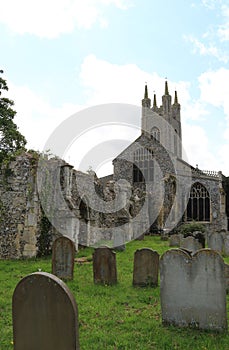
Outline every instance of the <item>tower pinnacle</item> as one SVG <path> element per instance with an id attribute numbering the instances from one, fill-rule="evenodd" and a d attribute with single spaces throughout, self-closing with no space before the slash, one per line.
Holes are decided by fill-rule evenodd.
<path id="1" fill-rule="evenodd" d="M 165 95 L 169 95 L 168 84 L 167 79 L 165 82 Z"/>
<path id="2" fill-rule="evenodd" d="M 144 99 L 142 101 L 142 106 L 144 107 L 148 107 L 149 109 L 151 105 L 151 101 L 148 96 L 148 89 L 147 84 L 145 84 Z"/>
<path id="3" fill-rule="evenodd" d="M 178 102 L 177 91 L 175 89 L 175 93 L 174 104 L 178 104 Z"/>

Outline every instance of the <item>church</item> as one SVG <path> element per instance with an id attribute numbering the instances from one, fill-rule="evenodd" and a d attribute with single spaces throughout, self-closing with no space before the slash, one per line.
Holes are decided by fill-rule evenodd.
<path id="1" fill-rule="evenodd" d="M 168 233 L 183 222 L 189 222 L 193 221 L 203 223 L 206 227 L 208 232 L 212 231 L 227 230 L 226 197 L 224 186 L 224 175 L 219 171 L 209 171 L 201 170 L 187 163 L 183 158 L 182 136 L 181 109 L 178 99 L 177 91 L 174 92 L 174 100 L 170 94 L 167 81 L 165 81 L 165 89 L 162 98 L 162 104 L 158 107 L 155 93 L 152 105 L 148 93 L 147 84 L 145 88 L 144 97 L 142 101 L 141 134 L 133 143 L 113 160 L 114 170 L 113 180 L 126 179 L 132 186 L 133 202 L 129 207 L 129 213 L 132 218 L 136 213 L 136 202 L 137 198 L 142 201 L 144 196 L 145 209 L 143 205 L 133 222 L 137 227 L 133 228 L 134 236 L 139 232 L 160 232 L 164 230 Z"/>

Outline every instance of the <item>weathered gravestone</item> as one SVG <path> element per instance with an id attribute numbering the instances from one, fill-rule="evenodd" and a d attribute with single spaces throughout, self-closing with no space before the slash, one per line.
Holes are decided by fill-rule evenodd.
<path id="1" fill-rule="evenodd" d="M 75 245 L 73 241 L 69 238 L 66 236 L 61 236 L 54 241 L 52 249 L 52 273 L 58 277 L 65 280 L 69 280 L 73 279 L 74 265 Z"/>
<path id="2" fill-rule="evenodd" d="M 192 256 L 180 249 L 171 249 L 163 254 L 160 261 L 161 291 L 161 303 L 163 324 L 175 325 L 182 327 L 192 327 L 200 329 L 218 331 L 225 331 L 227 327 L 226 294 L 224 268 L 224 263 L 222 257 L 215 251 L 208 249 L 201 249 Z"/>
<path id="3" fill-rule="evenodd" d="M 181 237 L 182 239 L 183 235 L 178 234 L 174 234 L 170 236 L 169 239 L 169 246 L 172 247 L 179 247 L 180 245 Z"/>
<path id="4" fill-rule="evenodd" d="M 221 254 L 223 253 L 224 249 L 224 233 L 220 232 L 214 232 L 210 234 L 208 238 L 208 247 L 214 250 L 215 250 Z"/>
<path id="5" fill-rule="evenodd" d="M 28 275 L 19 282 L 14 291 L 12 304 L 13 314 L 13 322 L 14 350 L 79 350 L 78 317 L 77 305 L 72 294 L 64 282 L 55 276 L 50 274 L 41 272 Z"/>
<path id="6" fill-rule="evenodd" d="M 151 249 L 147 248 L 143 248 L 136 251 L 135 250 L 134 259 L 133 284 L 135 286 L 158 286 L 158 281 L 159 259 L 159 254 L 155 251 Z"/>
<path id="7" fill-rule="evenodd" d="M 226 289 L 226 293 L 229 293 L 229 264 L 224 263 L 226 264 L 224 265 L 225 271 L 225 279 Z"/>
<path id="8" fill-rule="evenodd" d="M 107 247 L 100 247 L 96 249 L 95 250 L 93 254 L 93 267 L 94 283 L 97 284 L 105 284 L 109 285 L 116 284 L 117 282 L 117 278 L 116 257 L 116 253 L 109 248 Z"/>
<path id="9" fill-rule="evenodd" d="M 194 253 L 198 250 L 202 248 L 202 246 L 200 242 L 192 236 L 187 236 L 189 237 L 183 238 L 180 241 L 180 247 L 185 249 L 189 251 L 193 254 Z"/>

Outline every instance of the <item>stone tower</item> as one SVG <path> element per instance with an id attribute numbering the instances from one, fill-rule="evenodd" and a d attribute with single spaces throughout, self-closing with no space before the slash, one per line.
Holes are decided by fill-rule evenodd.
<path id="1" fill-rule="evenodd" d="M 151 100 L 148 96 L 148 88 L 145 84 L 145 90 L 144 97 L 142 101 L 142 134 L 154 139 L 161 143 L 167 151 L 171 152 L 174 156 L 178 158 L 182 158 L 182 134 L 181 130 L 180 109 L 180 105 L 178 101 L 177 91 L 175 91 L 174 102 L 172 105 L 172 98 L 169 92 L 168 87 L 168 83 L 169 82 L 165 81 L 165 89 L 164 94 L 162 97 L 162 104 L 159 108 L 157 105 L 156 96 L 154 93 L 153 106 L 151 106 Z"/>

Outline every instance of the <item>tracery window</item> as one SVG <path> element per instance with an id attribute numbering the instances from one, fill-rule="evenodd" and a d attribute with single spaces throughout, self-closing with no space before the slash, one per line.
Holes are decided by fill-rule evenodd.
<path id="1" fill-rule="evenodd" d="M 154 171 L 154 167 L 153 152 L 145 148 L 138 148 L 134 153 L 133 174 L 133 181 L 136 182 L 153 181 Z"/>
<path id="2" fill-rule="evenodd" d="M 210 221 L 210 198 L 209 193 L 205 186 L 197 182 L 198 183 L 193 184 L 193 185 L 190 192 L 190 196 L 187 208 L 187 220 L 204 221 Z"/>
<path id="3" fill-rule="evenodd" d="M 151 134 L 152 138 L 153 138 L 159 142 L 160 142 L 160 131 L 157 127 L 153 127 L 151 130 Z"/>

